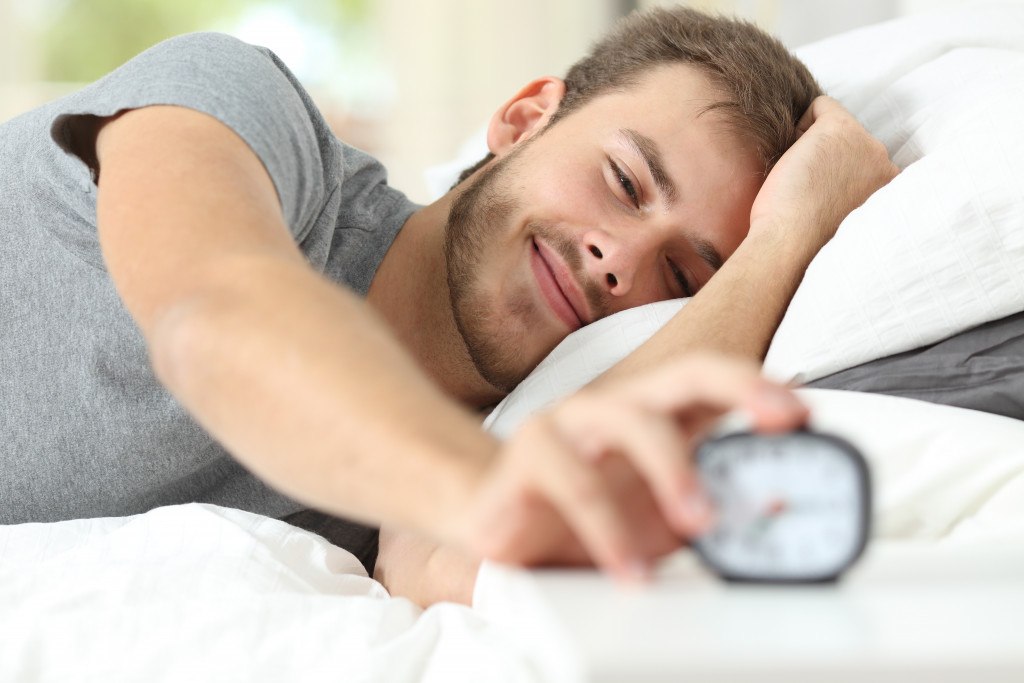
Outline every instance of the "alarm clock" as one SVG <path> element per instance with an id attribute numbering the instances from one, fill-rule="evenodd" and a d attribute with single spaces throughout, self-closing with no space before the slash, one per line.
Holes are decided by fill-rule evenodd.
<path id="1" fill-rule="evenodd" d="M 707 566 L 729 581 L 772 583 L 809 583 L 835 580 L 861 556 L 869 539 L 871 518 L 871 484 L 867 461 L 851 443 L 834 436 L 803 430 L 778 434 L 743 432 L 728 434 L 705 441 L 695 453 L 695 463 L 705 490 L 715 509 L 715 522 L 709 532 L 691 542 L 693 548 Z"/>

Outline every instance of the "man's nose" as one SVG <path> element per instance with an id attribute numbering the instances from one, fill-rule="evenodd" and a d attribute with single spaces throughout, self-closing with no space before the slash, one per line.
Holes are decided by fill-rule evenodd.
<path id="1" fill-rule="evenodd" d="M 585 250 L 585 267 L 592 280 L 599 283 L 603 289 L 613 296 L 625 296 L 633 287 L 638 265 L 639 252 L 642 245 L 627 241 L 623 237 L 602 229 L 592 229 L 584 235 L 583 243 Z"/>

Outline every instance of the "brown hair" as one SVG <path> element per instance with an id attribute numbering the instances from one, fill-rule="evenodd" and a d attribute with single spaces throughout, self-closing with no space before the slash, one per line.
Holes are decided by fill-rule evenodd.
<path id="1" fill-rule="evenodd" d="M 822 90 L 805 65 L 792 55 L 779 40 L 746 21 L 707 14 L 681 6 L 634 13 L 619 21 L 608 34 L 594 45 L 589 54 L 572 66 L 565 78 L 566 94 L 548 124 L 553 125 L 601 94 L 628 89 L 653 68 L 678 63 L 690 64 L 702 70 L 720 91 L 722 99 L 707 106 L 704 111 L 717 111 L 729 127 L 754 145 L 762 160 L 766 174 L 795 139 L 797 121 Z M 461 174 L 456 185 L 495 157 L 489 155 Z"/>

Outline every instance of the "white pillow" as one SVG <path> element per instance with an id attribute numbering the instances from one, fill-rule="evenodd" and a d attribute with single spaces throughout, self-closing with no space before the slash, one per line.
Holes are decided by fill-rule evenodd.
<path id="1" fill-rule="evenodd" d="M 530 413 L 543 409 L 588 383 L 634 350 L 676 314 L 689 299 L 678 299 L 660 302 L 623 311 L 597 321 L 569 335 L 495 408 L 485 421 L 483 426 L 499 437 L 507 437 Z"/>
<path id="2" fill-rule="evenodd" d="M 1024 5 L 962 9 L 887 23 L 818 43 L 800 52 L 829 93 L 839 97 L 872 133 L 885 143 L 894 162 L 906 170 L 850 216 L 811 265 L 773 341 L 765 363 L 766 372 L 780 379 L 807 381 L 881 357 L 930 344 L 963 330 L 1024 309 L 1024 129 L 1019 122 L 1024 105 Z"/>
<path id="3" fill-rule="evenodd" d="M 781 380 L 808 381 L 861 363 L 931 343 L 984 322 L 1024 309 L 1024 127 L 1019 123 L 1024 106 L 1024 5 L 961 8 L 889 22 L 828 39 L 798 51 L 827 92 L 841 100 L 886 146 L 903 173 L 851 214 L 811 265 L 773 341 L 765 362 L 765 373 Z M 680 305 L 667 302 L 627 311 L 575 333 L 491 414 L 488 424 L 499 433 L 508 433 L 523 416 L 577 389 L 647 339 Z"/>

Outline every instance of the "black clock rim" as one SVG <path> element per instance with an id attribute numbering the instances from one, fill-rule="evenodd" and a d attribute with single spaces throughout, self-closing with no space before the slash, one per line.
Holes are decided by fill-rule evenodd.
<path id="1" fill-rule="evenodd" d="M 727 434 L 710 439 L 701 444 L 694 455 L 694 464 L 698 469 L 709 448 L 715 444 L 738 439 L 760 438 L 764 436 L 803 439 L 809 438 L 818 442 L 825 441 L 850 458 L 861 482 L 860 493 L 861 512 L 858 538 L 850 554 L 837 568 L 821 574 L 798 577 L 774 577 L 738 574 L 717 564 L 701 547 L 699 538 L 692 540 L 690 546 L 706 566 L 722 579 L 731 583 L 791 585 L 810 584 L 827 584 L 835 581 L 862 557 L 872 534 L 873 484 L 869 465 L 863 454 L 849 441 L 836 435 L 813 431 L 804 428 L 781 434 L 763 434 L 747 430 Z"/>

